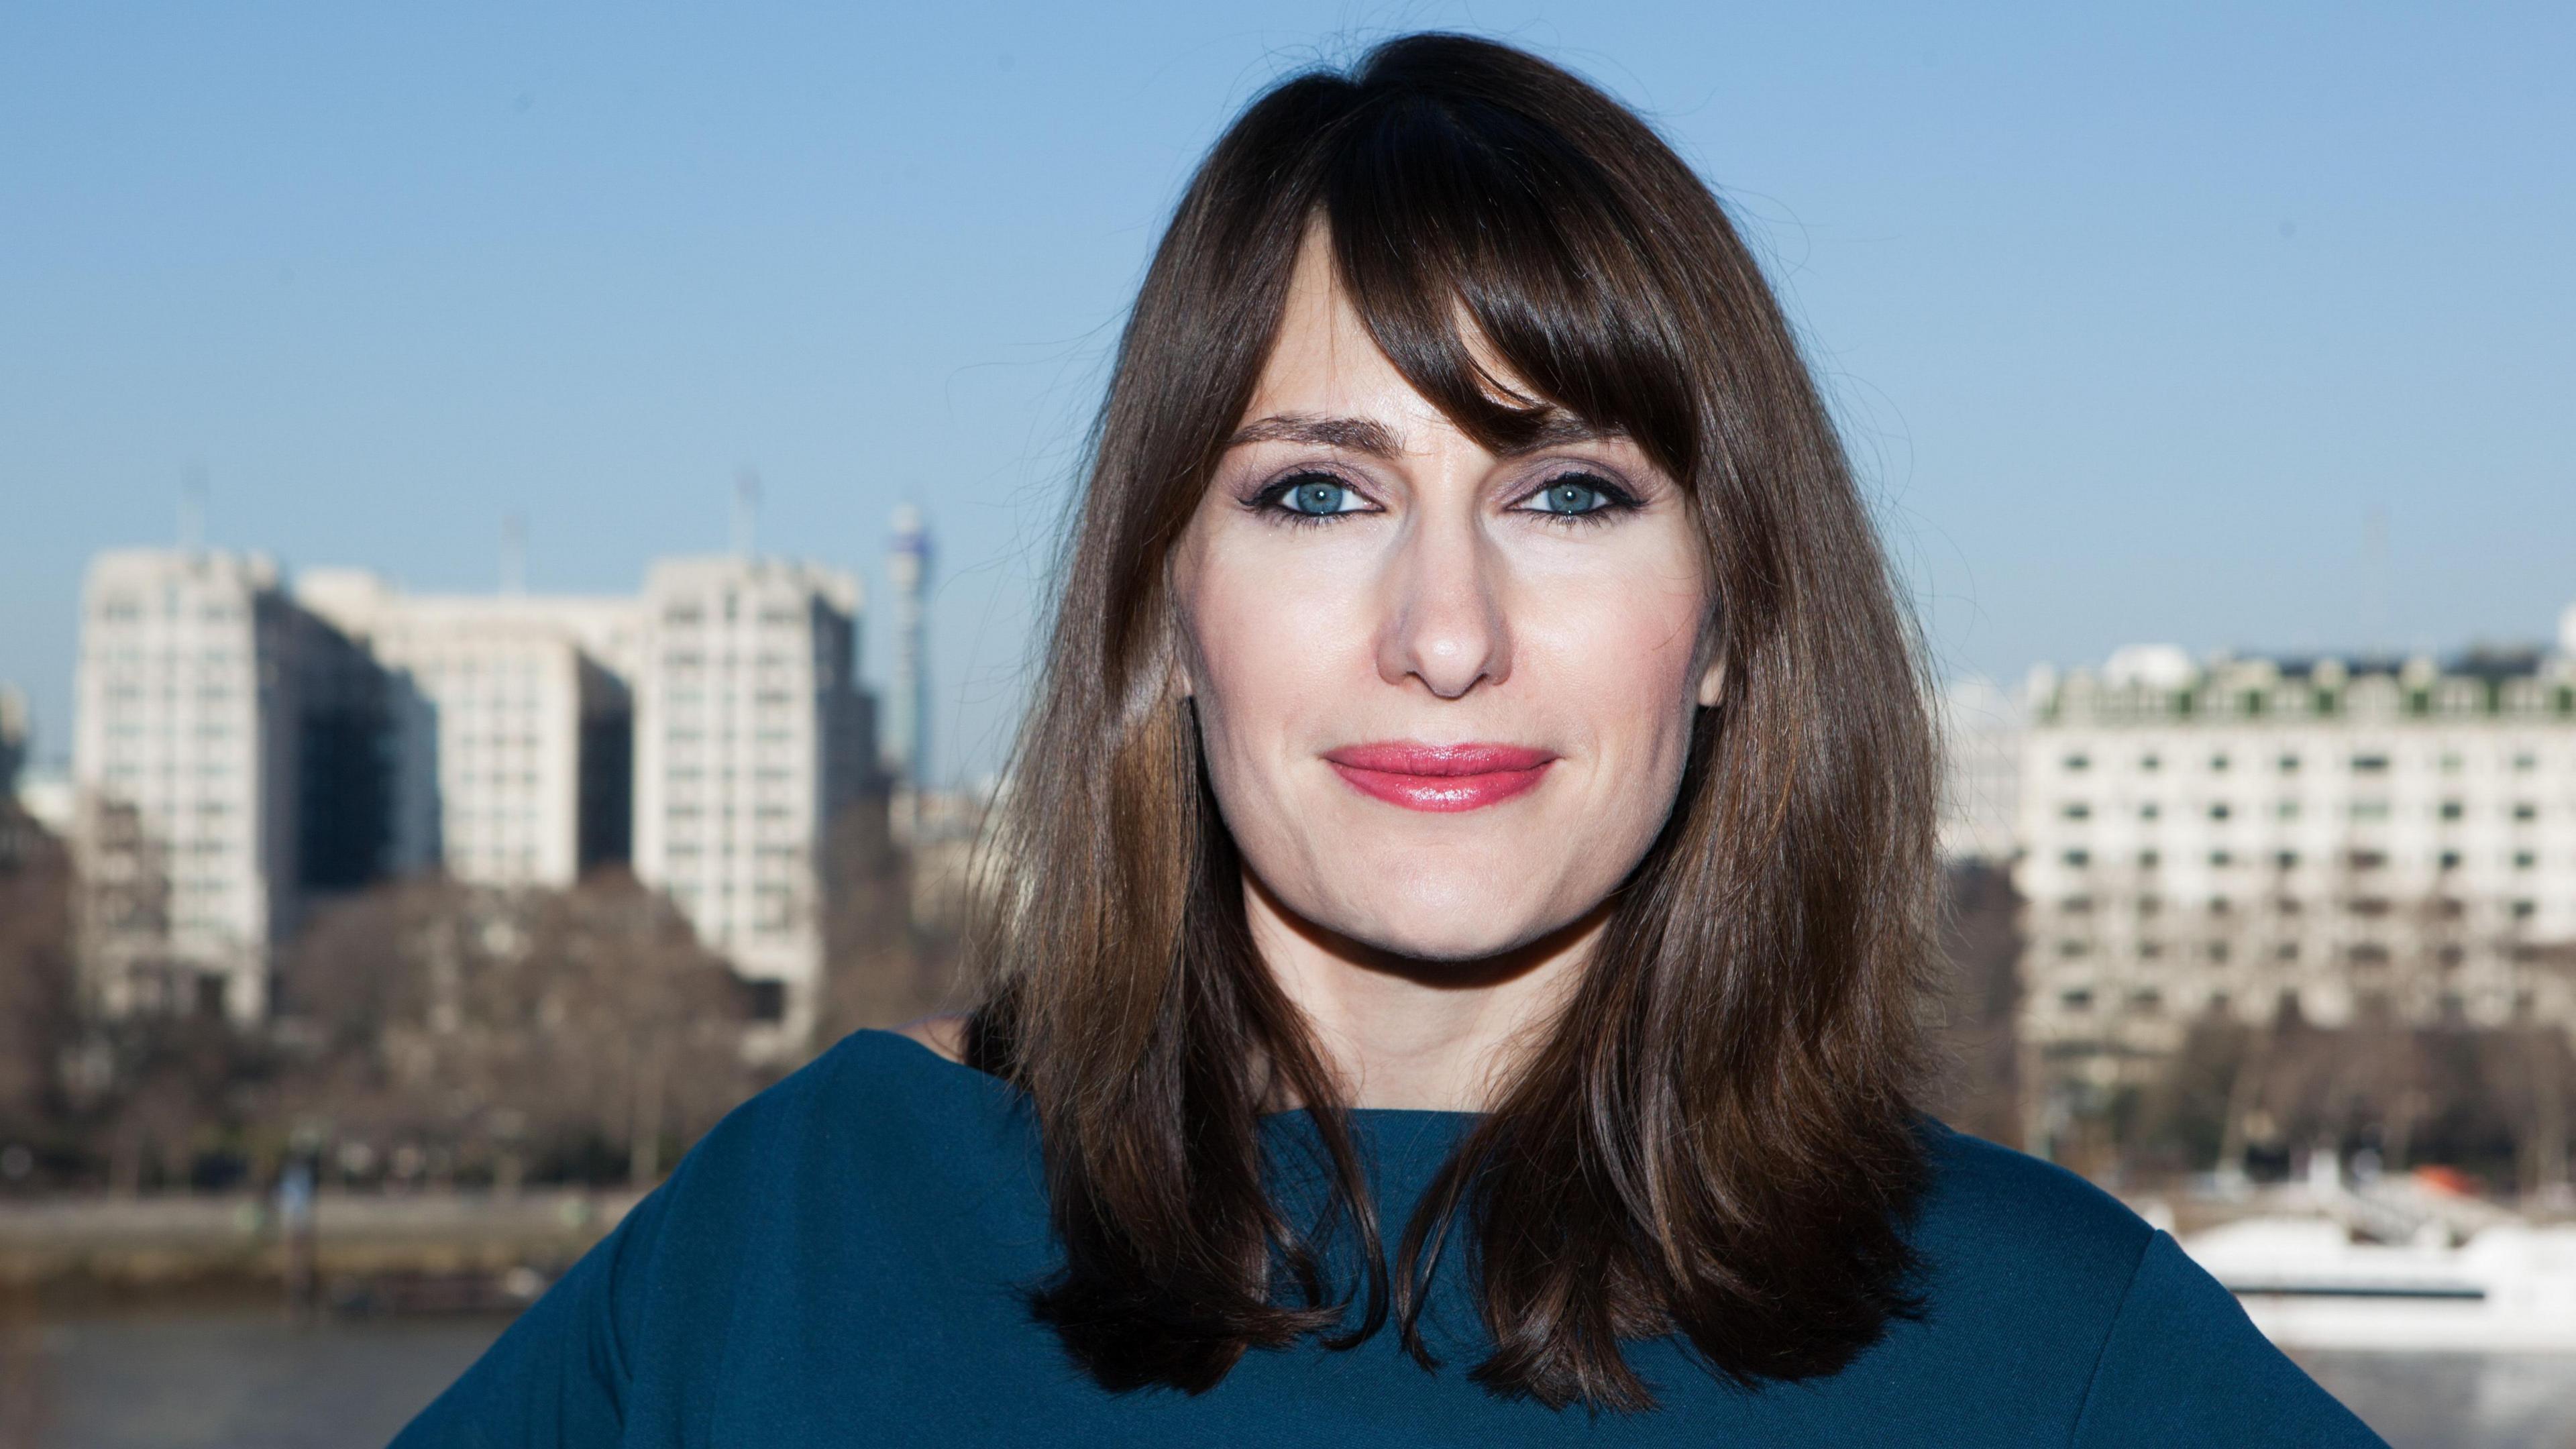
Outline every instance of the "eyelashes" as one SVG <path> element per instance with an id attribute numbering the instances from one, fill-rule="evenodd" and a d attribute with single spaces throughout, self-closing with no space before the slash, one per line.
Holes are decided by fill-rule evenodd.
<path id="1" fill-rule="evenodd" d="M 1643 506 L 1635 494 L 1618 482 L 1592 469 L 1572 468 L 1548 476 L 1545 481 L 1521 494 L 1509 512 L 1536 514 L 1546 525 L 1569 529 L 1596 528 Z M 1384 511 L 1368 504 L 1356 486 L 1339 475 L 1318 469 L 1301 469 L 1272 481 L 1244 500 L 1242 505 L 1267 521 L 1284 526 L 1306 528 L 1327 526 L 1342 518 Z"/>

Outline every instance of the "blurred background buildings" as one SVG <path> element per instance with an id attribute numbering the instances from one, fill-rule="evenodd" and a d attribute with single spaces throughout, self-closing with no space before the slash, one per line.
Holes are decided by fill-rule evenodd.
<path id="1" fill-rule="evenodd" d="M 2239 1173 L 2261 1148 L 2367 1152 L 2401 1163 L 2447 1123 L 2446 1154 L 2500 1150 L 2505 1177 L 2552 1198 L 2566 1197 L 2576 1011 L 2576 607 L 2568 609 L 2553 646 L 2469 647 L 2448 655 L 2193 657 L 2170 645 L 2120 648 L 2100 667 L 2034 668 L 2016 699 L 1981 681 L 1954 688 L 1943 700 L 1948 766 L 1942 837 L 1955 872 L 1998 874 L 2010 891 L 1984 898 L 1988 914 L 2011 913 L 2018 1136 L 2035 1150 L 2095 1160 L 2146 1149 Z M 2216 1074 L 2216 1100 L 2188 1105 L 2194 1071 Z M 2477 1059 L 2467 1074 L 2439 1071 L 2443 1049 Z M 2494 1097 L 2484 1125 L 2469 1097 Z"/>
<path id="2" fill-rule="evenodd" d="M 101 1015 L 191 1009 L 255 1023 L 267 1015 L 277 957 L 323 899 L 427 870 L 482 888 L 569 887 L 592 869 L 616 863 L 670 896 L 696 931 L 747 979 L 764 1050 L 792 1050 L 811 1036 L 822 969 L 823 844 L 834 817 L 882 791 L 870 699 L 858 685 L 856 579 L 812 564 L 742 555 L 655 561 L 636 596 L 410 595 L 359 569 L 316 569 L 290 582 L 267 558 L 193 548 L 102 553 L 86 579 L 72 772 L 74 857 L 81 871 L 82 1001 Z"/>

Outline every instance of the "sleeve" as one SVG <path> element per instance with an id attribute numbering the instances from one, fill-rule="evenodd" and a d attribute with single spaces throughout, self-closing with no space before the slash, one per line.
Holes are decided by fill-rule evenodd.
<path id="1" fill-rule="evenodd" d="M 525 1311 L 474 1363 L 397 1436 L 391 1449 L 606 1449 L 621 1442 L 627 1413 L 633 1347 L 646 1274 L 671 1185 L 668 1181 L 649 1194 Z"/>
<path id="2" fill-rule="evenodd" d="M 2073 1436 L 2074 1449 L 2180 1449 L 2184 1446 L 2228 1446 L 2232 1449 L 2388 1449 L 2383 1441 L 2257 1331 L 2231 1293 L 2188 1257 L 2170 1235 L 2160 1231 L 2148 1243 L 2104 1342 Z"/>

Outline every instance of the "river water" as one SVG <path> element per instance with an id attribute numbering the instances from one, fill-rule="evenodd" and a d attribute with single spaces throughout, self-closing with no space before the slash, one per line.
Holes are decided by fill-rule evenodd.
<path id="1" fill-rule="evenodd" d="M 291 1326 L 273 1311 L 202 1312 L 88 1318 L 48 1323 L 17 1340 L 17 1350 L 38 1360 L 0 1378 L 13 1394 L 36 1399 L 0 1416 L 0 1449 L 344 1449 L 382 1445 L 501 1331 L 499 1319 L 375 1320 Z M 2300 1354 L 2302 1364 L 2399 1449 L 2576 1449 L 2576 1357 L 2338 1354 Z"/>

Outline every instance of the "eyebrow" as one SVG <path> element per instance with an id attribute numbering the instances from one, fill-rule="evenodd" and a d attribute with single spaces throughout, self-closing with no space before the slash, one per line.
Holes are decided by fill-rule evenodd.
<path id="1" fill-rule="evenodd" d="M 1383 425 L 1369 419 L 1281 413 L 1263 418 L 1238 429 L 1223 445 L 1227 448 L 1262 442 L 1284 442 L 1340 448 L 1391 461 L 1402 451 L 1394 434 Z M 1622 436 L 1620 430 L 1597 427 L 1562 409 L 1549 409 L 1529 442 L 1503 450 L 1502 456 L 1515 456 L 1552 447 Z"/>

